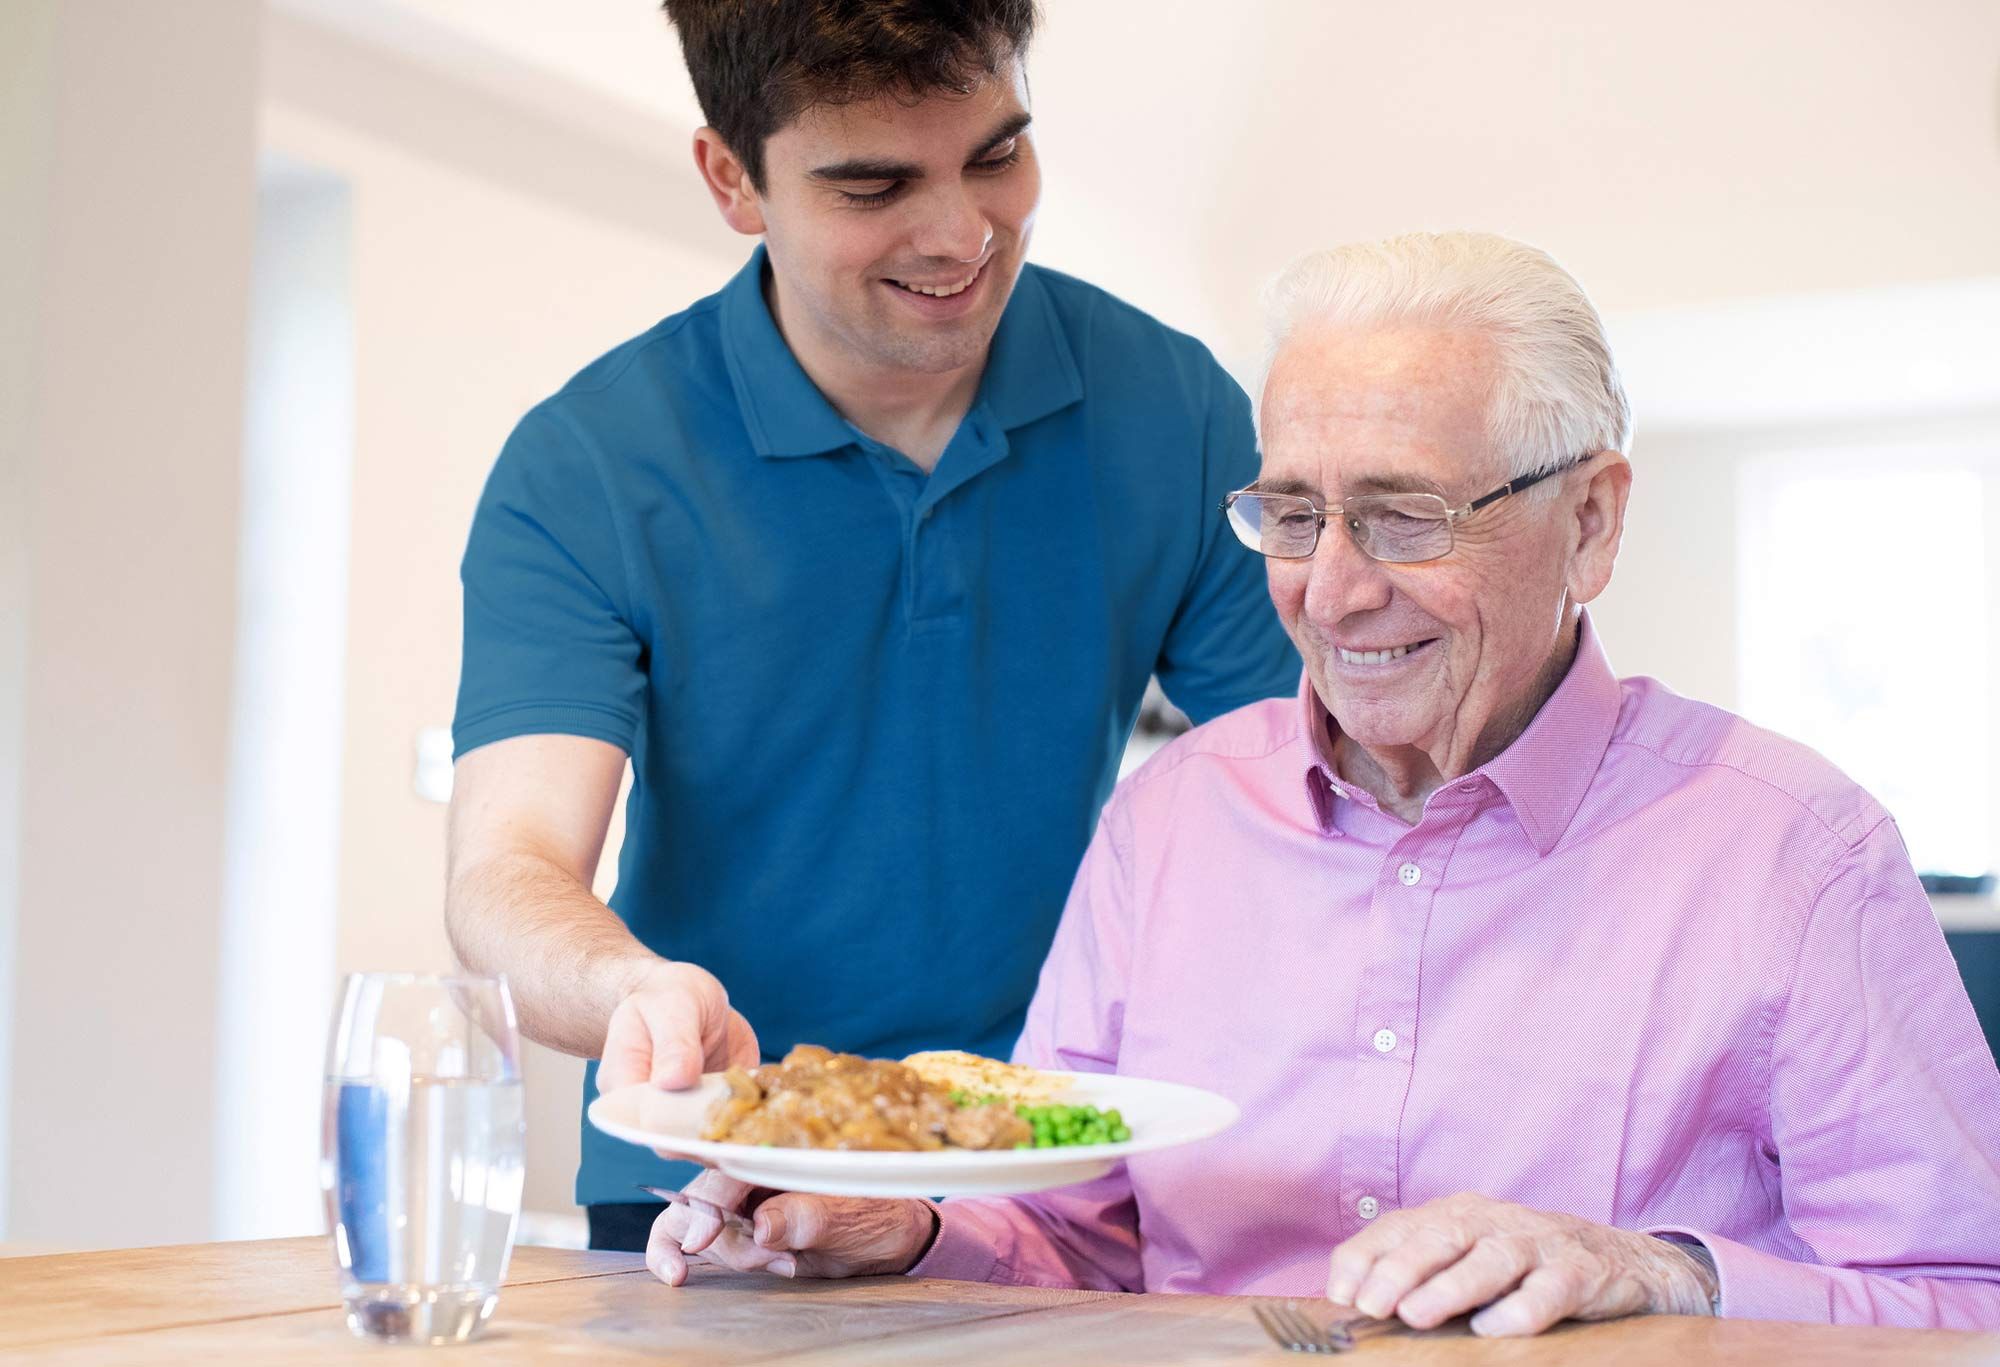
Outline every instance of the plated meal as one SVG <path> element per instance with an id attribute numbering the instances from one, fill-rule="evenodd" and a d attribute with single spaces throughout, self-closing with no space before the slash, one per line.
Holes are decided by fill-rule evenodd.
<path id="1" fill-rule="evenodd" d="M 957 1052 L 918 1053 L 900 1061 L 864 1058 L 804 1044 L 776 1063 L 706 1075 L 697 1086 L 676 1092 L 638 1083 L 598 1096 L 588 1106 L 589 1121 L 603 1132 L 666 1155 L 695 1159 L 749 1184 L 779 1189 L 862 1196 L 942 1196 L 1025 1193 L 1095 1179 L 1132 1157 L 1203 1140 L 1235 1123 L 1238 1108 L 1222 1096 L 1184 1085 L 1114 1074 L 1052 1072 Z"/>
<path id="2" fill-rule="evenodd" d="M 779 1063 L 724 1073 L 729 1092 L 710 1112 L 704 1140 L 773 1147 L 861 1151 L 1014 1150 L 1127 1141 L 1133 1136 L 1119 1111 L 1064 1104 L 1056 1099 L 1074 1084 L 1069 1077 L 955 1051 L 918 1054 L 897 1062 L 837 1053 L 817 1045 L 799 1045 Z"/>

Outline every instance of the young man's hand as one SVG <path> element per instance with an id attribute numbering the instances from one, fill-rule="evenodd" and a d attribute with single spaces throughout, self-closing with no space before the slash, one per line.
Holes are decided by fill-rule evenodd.
<path id="1" fill-rule="evenodd" d="M 743 1016 L 730 1007 L 726 990 L 713 975 L 695 965 L 662 960 L 641 970 L 633 987 L 616 1006 L 606 1032 L 597 1080 L 600 1092 L 637 1082 L 648 1082 L 665 1090 L 695 1086 L 704 1072 L 720 1071 L 732 1066 L 755 1067 L 760 1059 L 756 1036 Z"/>

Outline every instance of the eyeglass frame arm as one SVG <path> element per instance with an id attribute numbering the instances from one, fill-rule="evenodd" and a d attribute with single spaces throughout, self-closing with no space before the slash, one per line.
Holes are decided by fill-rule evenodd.
<path id="1" fill-rule="evenodd" d="M 1595 452 L 1530 475 L 1519 477 L 1457 508 L 1446 507 L 1446 519 L 1454 522 L 1506 497 L 1524 490 L 1548 478 L 1564 473 L 1592 459 Z M 1285 495 L 1302 498 L 1319 520 L 1322 532 L 1326 518 L 1339 516 L 1344 512 L 1345 504 L 1336 504 L 1321 509 L 1299 495 Z M 1238 495 L 1255 491 L 1247 488 L 1230 492 L 1218 505 L 1217 511 L 1226 514 L 1232 502 Z"/>

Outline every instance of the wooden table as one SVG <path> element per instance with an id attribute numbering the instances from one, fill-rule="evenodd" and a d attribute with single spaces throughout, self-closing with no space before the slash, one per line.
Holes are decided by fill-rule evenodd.
<path id="1" fill-rule="evenodd" d="M 369 1344 L 352 1337 L 338 1308 L 333 1256 L 326 1238 L 311 1238 L 0 1259 L 0 1361 L 45 1364 L 465 1363 L 720 1364 L 803 1367 L 954 1363 L 1135 1365 L 1241 1362 L 1299 1367 L 1315 1358 L 1276 1351 L 1251 1319 L 1249 1299 L 1199 1296 L 1125 1296 L 893 1278 L 845 1282 L 795 1282 L 701 1269 L 687 1287 L 673 1291 L 652 1279 L 636 1255 L 519 1248 L 494 1321 L 474 1344 L 434 1352 Z M 1384 1364 L 1757 1364 L 2000 1365 L 2000 1334 L 1896 1331 L 1663 1317 L 1564 1327 L 1533 1341 L 1483 1342 L 1459 1327 L 1427 1334 L 1401 1333 L 1367 1340 L 1349 1361 Z"/>

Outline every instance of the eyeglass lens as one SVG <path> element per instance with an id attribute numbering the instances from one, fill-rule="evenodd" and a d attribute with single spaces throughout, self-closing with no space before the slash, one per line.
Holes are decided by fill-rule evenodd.
<path id="1" fill-rule="evenodd" d="M 1445 500 L 1430 494 L 1385 494 L 1359 496 L 1345 500 L 1340 519 L 1358 548 L 1375 559 L 1393 563 L 1410 563 L 1440 558 L 1452 549 L 1452 533 Z M 1252 549 L 1279 558 L 1306 558 L 1315 552 L 1321 520 L 1308 499 L 1289 495 L 1239 494 L 1229 507 L 1229 519 L 1240 540 Z"/>

